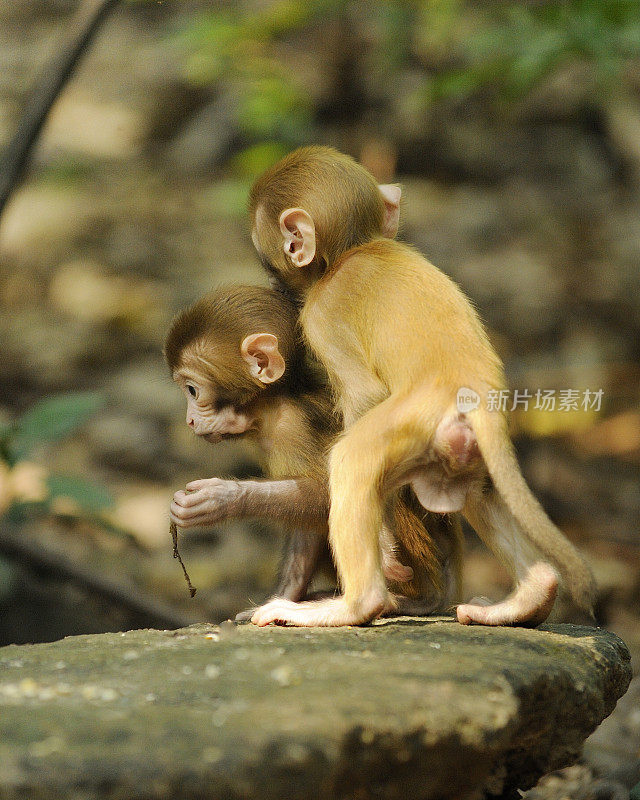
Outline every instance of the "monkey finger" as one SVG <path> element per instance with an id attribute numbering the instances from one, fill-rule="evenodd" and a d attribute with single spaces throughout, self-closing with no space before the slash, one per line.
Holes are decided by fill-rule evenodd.
<path id="1" fill-rule="evenodd" d="M 186 484 L 186 490 L 189 492 L 193 492 L 207 487 L 208 486 L 216 486 L 221 484 L 224 482 L 220 479 L 216 478 L 211 478 L 207 479 L 200 479 L 192 481 Z"/>
<path id="2" fill-rule="evenodd" d="M 183 518 L 181 514 L 177 514 L 172 510 L 170 510 L 169 516 L 172 523 L 174 523 L 177 527 L 181 529 L 185 529 L 191 527 L 189 520 Z"/>
<path id="3" fill-rule="evenodd" d="M 171 522 L 175 524 L 181 531 L 185 531 L 194 526 L 192 522 L 181 518 L 171 513 L 170 513 L 169 517 Z"/>
<path id="4" fill-rule="evenodd" d="M 179 526 L 185 527 L 195 525 L 194 521 L 199 515 L 198 509 L 189 509 L 172 502 L 170 508 L 170 518 Z"/>
<path id="5" fill-rule="evenodd" d="M 178 505 L 186 508 L 195 506 L 202 502 L 203 499 L 199 492 L 190 492 L 188 493 L 182 490 L 178 490 L 174 495 L 174 502 Z"/>
<path id="6" fill-rule="evenodd" d="M 187 495 L 186 494 L 183 490 L 179 490 L 174 493 L 173 501 L 175 504 L 182 505 Z"/>

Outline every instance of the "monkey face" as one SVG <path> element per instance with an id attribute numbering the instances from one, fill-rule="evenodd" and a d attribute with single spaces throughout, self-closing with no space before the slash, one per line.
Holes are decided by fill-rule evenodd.
<path id="1" fill-rule="evenodd" d="M 196 434 L 213 443 L 227 437 L 243 435 L 257 426 L 257 405 L 260 394 L 267 385 L 277 382 L 285 372 L 285 362 L 279 350 L 277 337 L 270 333 L 253 333 L 243 339 L 237 357 L 226 365 L 226 373 L 221 362 L 215 365 L 202 356 L 198 346 L 190 346 L 183 351 L 181 366 L 173 372 L 174 381 L 181 387 L 187 401 L 186 423 Z M 212 374 L 218 375 L 219 381 L 212 380 Z"/>
<path id="2" fill-rule="evenodd" d="M 196 435 L 213 444 L 227 437 L 242 435 L 254 427 L 255 417 L 250 410 L 251 403 L 240 406 L 220 393 L 209 379 L 191 369 L 181 369 L 174 373 L 174 379 L 181 388 L 186 398 L 187 403 L 186 422 Z"/>

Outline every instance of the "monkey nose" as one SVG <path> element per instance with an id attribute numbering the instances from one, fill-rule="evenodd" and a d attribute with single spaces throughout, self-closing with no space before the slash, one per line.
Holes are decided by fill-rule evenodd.
<path id="1" fill-rule="evenodd" d="M 186 420 L 186 422 L 189 427 L 194 428 L 195 426 L 195 420 L 191 415 L 187 415 Z"/>

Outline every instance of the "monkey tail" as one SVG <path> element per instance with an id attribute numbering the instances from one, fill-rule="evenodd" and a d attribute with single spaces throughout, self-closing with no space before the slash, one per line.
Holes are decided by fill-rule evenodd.
<path id="1" fill-rule="evenodd" d="M 558 571 L 563 585 L 573 602 L 582 610 L 592 615 L 596 587 L 592 572 L 581 555 L 552 522 L 524 480 L 508 433 L 506 420 L 503 414 L 479 409 L 467 415 L 476 436 L 481 454 L 497 491 L 502 498 L 515 521 L 535 550 Z"/>

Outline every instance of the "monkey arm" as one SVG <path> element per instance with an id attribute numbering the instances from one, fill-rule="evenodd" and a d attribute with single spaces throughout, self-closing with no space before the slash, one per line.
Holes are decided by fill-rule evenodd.
<path id="1" fill-rule="evenodd" d="M 327 541 L 328 497 L 326 487 L 311 478 L 302 477 L 297 479 L 232 481 L 213 478 L 188 483 L 185 491 L 176 492 L 171 507 L 171 518 L 179 527 L 186 528 L 210 525 L 231 519 L 264 517 L 283 524 L 293 529 L 284 553 L 279 580 L 275 595 L 293 601 L 298 601 L 305 597 L 310 582 Z M 249 620 L 255 612 L 254 607 L 237 615 L 237 621 Z"/>
<path id="2" fill-rule="evenodd" d="M 170 509 L 171 520 L 182 529 L 211 526 L 230 519 L 262 518 L 280 523 L 294 531 L 283 565 L 278 596 L 296 600 L 304 596 L 308 583 L 316 565 L 320 551 L 327 539 L 329 506 L 328 491 L 326 485 L 310 476 L 289 479 L 236 481 L 213 478 L 194 481 L 187 484 L 186 491 L 181 490 L 175 493 Z M 395 556 L 388 534 L 383 531 L 380 540 L 385 578 L 390 580 L 410 581 L 414 570 L 401 564 Z"/>
<path id="3" fill-rule="evenodd" d="M 303 527 L 326 535 L 328 512 L 328 492 L 323 484 L 309 477 L 302 477 L 280 480 L 254 480 L 238 481 L 215 478 L 194 481 L 188 484 L 185 491 L 176 492 L 170 508 L 171 519 L 181 528 L 189 528 L 213 525 L 229 519 L 265 518 L 294 528 Z"/>

